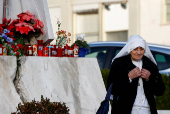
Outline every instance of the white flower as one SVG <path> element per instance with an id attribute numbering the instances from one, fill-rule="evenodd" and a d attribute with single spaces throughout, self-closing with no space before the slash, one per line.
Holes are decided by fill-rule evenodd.
<path id="1" fill-rule="evenodd" d="M 84 41 L 85 34 L 81 34 L 79 35 L 80 34 L 76 35 L 76 40 Z"/>

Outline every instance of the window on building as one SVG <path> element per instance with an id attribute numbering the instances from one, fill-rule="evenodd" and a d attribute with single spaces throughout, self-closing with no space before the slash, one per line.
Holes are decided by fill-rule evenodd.
<path id="1" fill-rule="evenodd" d="M 87 12 L 77 13 L 76 20 L 76 35 L 79 34 L 85 34 L 85 38 L 88 43 L 91 42 L 98 41 L 99 39 L 99 23 L 98 16 L 99 16 L 97 11 L 95 12 Z"/>

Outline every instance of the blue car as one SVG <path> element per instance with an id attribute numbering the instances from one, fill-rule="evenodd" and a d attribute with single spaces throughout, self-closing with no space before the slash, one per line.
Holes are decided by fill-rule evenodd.
<path id="1" fill-rule="evenodd" d="M 89 45 L 91 49 L 91 53 L 88 54 L 84 57 L 93 57 L 97 58 L 99 66 L 102 69 L 110 69 L 112 59 L 117 55 L 122 48 L 123 47 L 125 46 L 126 42 L 117 42 L 111 41 L 113 42 L 107 41 L 105 42 L 95 42 L 89 43 Z M 170 46 L 166 46 L 153 44 L 148 44 L 149 47 L 157 63 L 158 68 L 160 73 L 170 73 Z"/>

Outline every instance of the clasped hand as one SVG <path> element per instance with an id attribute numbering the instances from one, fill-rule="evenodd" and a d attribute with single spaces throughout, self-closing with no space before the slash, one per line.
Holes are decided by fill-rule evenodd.
<path id="1" fill-rule="evenodd" d="M 129 78 L 132 79 L 139 77 L 146 79 L 148 82 L 149 78 L 149 77 L 151 74 L 148 70 L 144 69 L 140 69 L 142 70 L 140 71 L 139 67 L 137 67 L 135 68 L 128 73 Z"/>

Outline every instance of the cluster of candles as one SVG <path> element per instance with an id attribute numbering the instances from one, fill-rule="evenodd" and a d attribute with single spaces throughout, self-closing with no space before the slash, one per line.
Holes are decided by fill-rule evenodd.
<path id="1" fill-rule="evenodd" d="M 78 57 L 78 52 L 79 48 L 76 44 L 72 47 L 74 48 L 72 48 L 66 44 L 66 46 L 64 46 L 64 48 L 59 47 L 55 45 L 43 46 L 43 40 L 38 40 L 37 43 L 38 41 L 38 45 L 27 45 L 24 47 L 25 55 L 28 56 L 37 56 L 52 57 Z"/>

